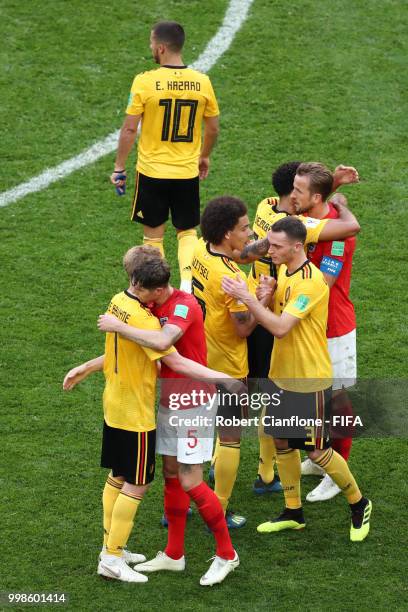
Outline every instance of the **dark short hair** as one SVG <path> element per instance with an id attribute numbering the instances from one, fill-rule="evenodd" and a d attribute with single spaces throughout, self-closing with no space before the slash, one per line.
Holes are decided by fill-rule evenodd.
<path id="1" fill-rule="evenodd" d="M 220 244 L 224 238 L 225 234 L 229 231 L 233 230 L 238 223 L 240 218 L 247 214 L 247 208 L 244 202 L 237 197 L 229 196 L 220 196 L 210 201 L 205 208 L 202 214 L 200 227 L 204 240 L 216 245 Z"/>
<path id="2" fill-rule="evenodd" d="M 325 165 L 317 162 L 311 162 L 309 163 L 303 163 L 298 167 L 296 175 L 301 176 L 308 176 L 310 180 L 309 187 L 310 192 L 312 195 L 317 193 L 321 195 L 323 200 L 325 201 L 332 191 L 333 185 L 333 174 Z"/>
<path id="3" fill-rule="evenodd" d="M 299 241 L 305 243 L 307 234 L 305 225 L 301 220 L 293 216 L 289 216 L 279 220 L 272 225 L 271 230 L 273 232 L 284 232 L 288 237 L 294 241 Z"/>
<path id="4" fill-rule="evenodd" d="M 171 51 L 178 52 L 182 50 L 185 40 L 185 33 L 183 27 L 179 23 L 172 21 L 160 21 L 154 25 L 152 30 L 155 39 L 158 42 L 166 44 Z"/>
<path id="5" fill-rule="evenodd" d="M 131 279 L 132 285 L 149 290 L 153 290 L 157 288 L 165 287 L 168 285 L 170 277 L 170 267 L 166 260 L 160 257 L 152 257 L 144 260 L 142 265 L 134 270 Z"/>
<path id="6" fill-rule="evenodd" d="M 293 162 L 288 162 L 281 165 L 273 172 L 272 177 L 272 184 L 276 192 L 280 197 L 289 195 L 292 192 L 294 179 L 298 168 L 301 164 L 301 161 L 291 161 Z"/>

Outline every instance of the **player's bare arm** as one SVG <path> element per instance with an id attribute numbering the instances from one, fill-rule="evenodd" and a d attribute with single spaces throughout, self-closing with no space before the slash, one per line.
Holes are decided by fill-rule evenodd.
<path id="1" fill-rule="evenodd" d="M 211 369 L 187 358 L 181 355 L 177 351 L 173 351 L 172 353 L 161 358 L 161 359 L 169 368 L 178 373 L 190 378 L 202 381 L 206 381 L 214 383 L 221 383 L 232 392 L 239 393 L 245 389 L 242 383 L 222 372 Z"/>
<path id="2" fill-rule="evenodd" d="M 256 321 L 249 311 L 243 311 L 239 312 L 229 312 L 234 325 L 237 336 L 241 338 L 245 338 L 249 336 L 252 332 L 256 325 Z"/>
<path id="3" fill-rule="evenodd" d="M 109 314 L 99 315 L 97 324 L 100 331 L 105 332 L 114 332 L 118 333 L 125 338 L 145 347 L 161 351 L 167 350 L 181 338 L 183 332 L 177 325 L 167 324 L 160 330 L 147 330 L 134 327 L 118 320 L 114 315 Z"/>
<path id="4" fill-rule="evenodd" d="M 333 201 L 333 205 L 337 210 L 339 214 L 338 219 L 329 219 L 319 235 L 319 241 L 327 241 L 343 239 L 354 236 L 361 230 L 360 226 L 356 218 L 348 208 Z"/>
<path id="5" fill-rule="evenodd" d="M 346 196 L 342 193 L 338 192 L 330 196 L 329 200 L 332 204 L 337 205 L 341 205 L 347 207 L 348 205 L 348 201 Z"/>
<path id="6" fill-rule="evenodd" d="M 110 178 L 111 182 L 117 186 L 123 185 L 125 181 L 117 181 L 117 174 L 125 174 L 126 170 L 126 161 L 134 145 L 136 138 L 138 126 L 142 115 L 126 115 L 125 119 L 120 132 L 118 144 L 118 148 L 115 162 L 114 171 Z"/>
<path id="7" fill-rule="evenodd" d="M 204 117 L 204 132 L 202 149 L 200 154 L 199 163 L 199 176 L 200 180 L 204 180 L 208 176 L 210 163 L 210 155 L 215 144 L 219 133 L 219 116 L 213 117 Z"/>
<path id="8" fill-rule="evenodd" d="M 251 242 L 245 246 L 241 253 L 234 252 L 234 260 L 240 263 L 251 263 L 266 255 L 269 249 L 269 243 L 267 238 Z"/>
<path id="9" fill-rule="evenodd" d="M 350 166 L 340 165 L 335 168 L 333 175 L 333 192 L 342 185 L 357 183 L 359 182 L 359 174 L 356 168 Z"/>
<path id="10" fill-rule="evenodd" d="M 285 312 L 280 316 L 274 314 L 249 293 L 245 282 L 241 279 L 235 279 L 225 276 L 222 282 L 222 286 L 224 291 L 236 299 L 240 300 L 246 305 L 256 321 L 264 327 L 277 338 L 283 338 L 299 321 L 299 319 Z"/>
<path id="11" fill-rule="evenodd" d="M 101 355 L 82 364 L 71 369 L 66 375 L 63 382 L 63 389 L 67 391 L 72 389 L 80 382 L 86 378 L 90 374 L 94 372 L 103 370 L 104 362 L 104 355 Z"/>
<path id="12" fill-rule="evenodd" d="M 273 297 L 276 290 L 277 284 L 276 279 L 270 276 L 266 276 L 262 274 L 260 276 L 259 283 L 256 289 L 256 297 L 265 307 L 269 307 L 273 301 Z"/>
<path id="13" fill-rule="evenodd" d="M 338 277 L 333 275 L 328 274 L 323 272 L 323 275 L 330 289 L 334 286 Z"/>

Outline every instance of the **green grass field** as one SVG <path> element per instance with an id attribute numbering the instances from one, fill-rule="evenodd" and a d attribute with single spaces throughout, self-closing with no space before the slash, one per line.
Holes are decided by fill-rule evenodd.
<path id="1" fill-rule="evenodd" d="M 214 549 L 196 512 L 189 525 L 187 540 L 188 567 L 184 575 L 152 575 L 147 585 L 110 584 L 97 578 L 95 571 L 101 536 L 101 494 L 105 475 L 99 467 L 102 377 L 94 376 L 71 394 L 62 394 L 61 383 L 68 368 L 103 351 L 103 338 L 96 328 L 96 319 L 114 294 L 126 286 L 120 260 L 127 247 L 141 242 L 141 230 L 129 221 L 132 188 L 125 198 L 117 198 L 108 181 L 114 156 L 110 155 L 46 189 L 0 210 L 0 247 L 2 290 L 1 416 L 2 444 L 1 480 L 2 570 L 0 592 L 68 592 L 71 610 L 270 610 L 406 610 L 408 606 L 407 569 L 407 440 L 403 437 L 356 440 L 350 463 L 365 492 L 374 502 L 372 533 L 362 546 L 348 542 L 349 514 L 343 498 L 305 507 L 308 525 L 303 534 L 257 535 L 256 524 L 281 510 L 281 498 L 257 499 L 250 490 L 257 468 L 257 445 L 254 436 L 245 441 L 232 506 L 248 517 L 248 525 L 232 537 L 243 564 L 221 586 L 206 590 L 197 584 Z M 408 122 L 407 93 L 408 5 L 398 0 L 357 0 L 338 3 L 333 0 L 255 0 L 248 18 L 230 48 L 210 72 L 222 112 L 221 135 L 212 159 L 211 175 L 202 186 L 202 202 L 225 192 L 244 198 L 253 214 L 258 201 L 271 193 L 271 170 L 284 161 L 299 159 L 352 164 L 360 170 L 361 184 L 344 190 L 362 225 L 355 262 L 352 290 L 358 317 L 359 375 L 366 379 L 402 379 L 406 376 L 408 295 L 405 254 Z M 133 74 L 152 67 L 148 46 L 149 26 L 161 17 L 182 21 L 188 34 L 185 61 L 195 61 L 224 18 L 226 0 L 153 0 L 149 3 L 96 1 L 4 0 L 1 5 L 1 149 L 0 190 L 6 190 L 65 160 L 119 128 Z M 166 535 L 158 523 L 162 512 L 162 481 L 159 475 L 139 512 L 129 546 L 151 556 L 163 548 Z M 178 283 L 174 234 L 168 231 L 165 249 Z M 316 479 L 304 480 L 304 494 L 316 485 Z"/>

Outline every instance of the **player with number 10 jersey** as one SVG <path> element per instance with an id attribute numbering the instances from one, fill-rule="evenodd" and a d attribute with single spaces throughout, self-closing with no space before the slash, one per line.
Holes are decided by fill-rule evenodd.
<path id="1" fill-rule="evenodd" d="M 148 177 L 164 179 L 191 179 L 198 176 L 198 162 L 201 146 L 201 130 L 203 117 L 219 116 L 218 106 L 209 77 L 186 66 L 160 66 L 159 68 L 139 74 L 134 78 L 126 113 L 132 115 L 142 114 L 142 129 L 138 147 L 137 171 Z"/>
<path id="2" fill-rule="evenodd" d="M 191 292 L 191 262 L 197 239 L 196 230 L 200 217 L 199 180 L 208 177 L 211 152 L 216 141 L 219 129 L 218 119 L 219 109 L 210 80 L 207 76 L 185 65 L 181 55 L 185 37 L 184 29 L 179 23 L 163 21 L 156 24 L 151 31 L 150 43 L 153 59 L 161 67 L 137 75 L 132 84 L 124 122 L 120 133 L 114 171 L 111 178 L 117 190 L 124 192 L 126 179 L 126 161 L 134 143 L 138 126 L 141 121 L 141 132 L 138 149 L 136 185 L 132 208 L 131 219 L 143 225 L 144 233 L 144 243 L 156 247 L 164 254 L 163 241 L 165 225 L 171 213 L 171 221 L 177 232 L 179 264 L 182 290 Z M 201 133 L 204 124 L 203 139 Z"/>

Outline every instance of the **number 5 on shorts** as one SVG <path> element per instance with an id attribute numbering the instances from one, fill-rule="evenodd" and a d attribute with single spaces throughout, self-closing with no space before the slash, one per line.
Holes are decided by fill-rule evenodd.
<path id="1" fill-rule="evenodd" d="M 198 443 L 198 439 L 196 435 L 197 431 L 197 429 L 189 429 L 187 433 L 187 437 L 189 441 L 188 440 L 187 446 L 192 449 L 196 447 Z"/>

